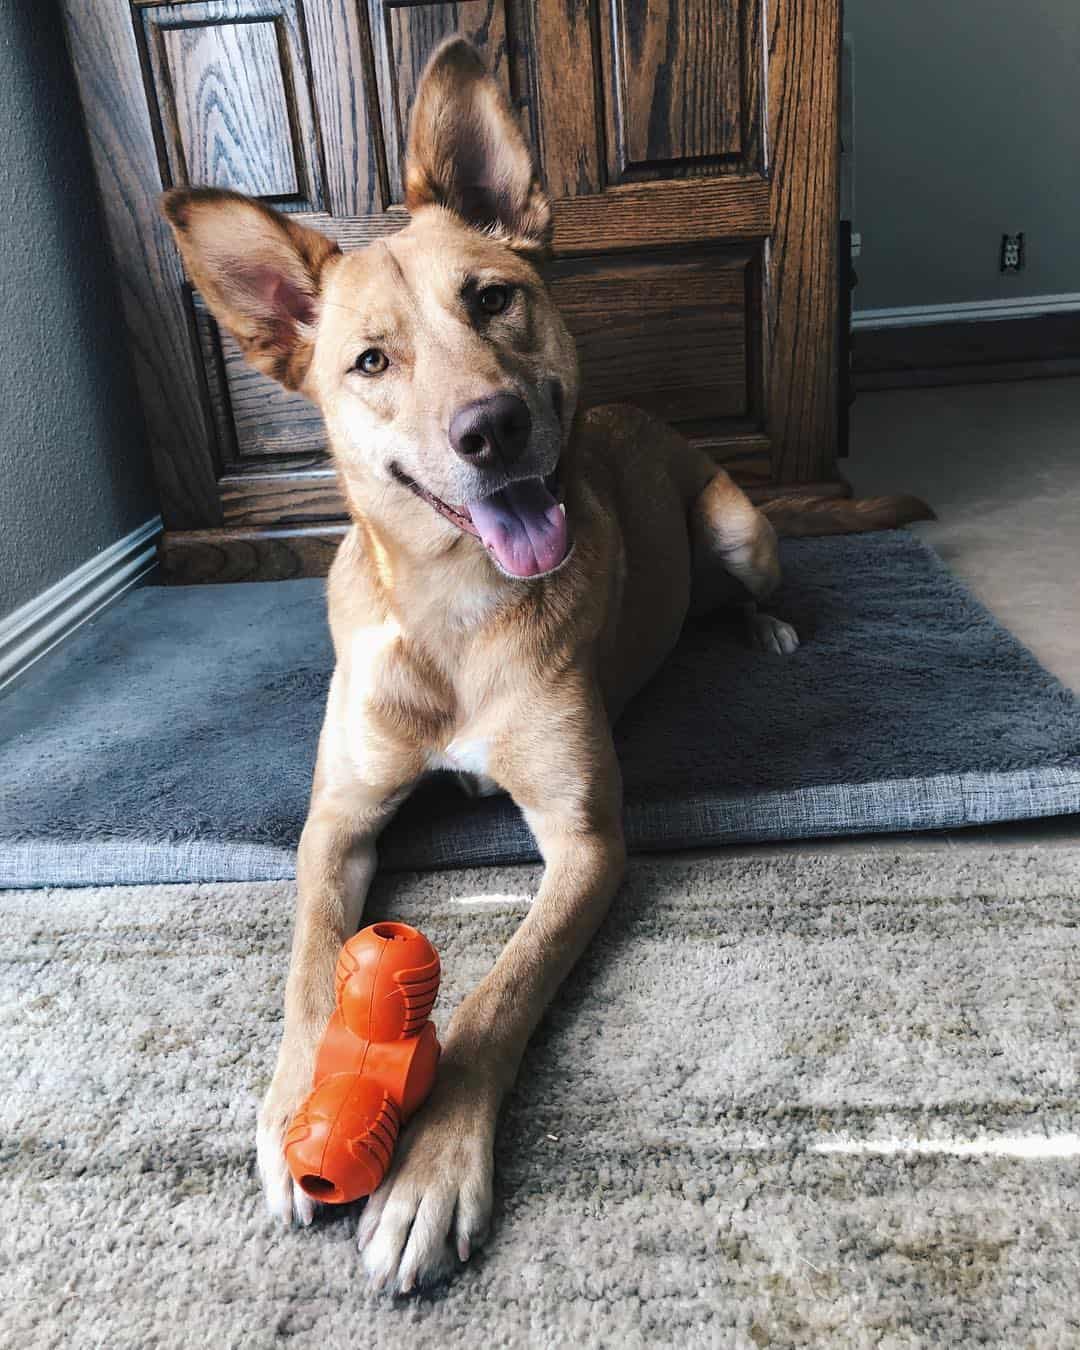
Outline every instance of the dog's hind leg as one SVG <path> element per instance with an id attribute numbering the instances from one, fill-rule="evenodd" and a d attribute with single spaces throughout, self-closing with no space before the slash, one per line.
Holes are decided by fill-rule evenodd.
<path id="1" fill-rule="evenodd" d="M 752 503 L 724 470 L 718 470 L 690 507 L 689 522 L 693 572 L 690 612 L 693 616 L 721 607 L 740 607 L 746 618 L 748 635 L 754 646 L 785 655 L 799 647 L 798 636 L 790 625 L 758 609 L 759 602 L 768 598 L 777 588 L 781 576 L 776 533 L 771 523 Z"/>

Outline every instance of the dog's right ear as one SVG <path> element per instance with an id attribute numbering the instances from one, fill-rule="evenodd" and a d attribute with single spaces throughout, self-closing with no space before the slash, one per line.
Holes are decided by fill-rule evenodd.
<path id="1" fill-rule="evenodd" d="M 328 264 L 341 255 L 335 242 L 246 196 L 226 190 L 197 188 L 168 190 L 162 198 L 162 210 L 173 231 L 188 273 L 217 320 L 235 337 L 249 362 L 290 389 L 300 389 L 305 382 L 312 355 L 319 299 Z"/>
<path id="2" fill-rule="evenodd" d="M 477 50 L 463 38 L 453 36 L 434 51 L 421 77 L 412 114 L 405 170 L 406 205 L 411 213 L 431 204 L 446 207 L 474 227 L 503 240 L 514 250 L 531 256 L 545 253 L 552 233 L 552 210 L 539 180 L 530 150 L 504 92 L 488 72 Z"/>

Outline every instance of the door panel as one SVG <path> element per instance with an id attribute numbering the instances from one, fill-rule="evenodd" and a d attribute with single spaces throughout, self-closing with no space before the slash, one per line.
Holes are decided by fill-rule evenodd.
<path id="1" fill-rule="evenodd" d="M 306 470 L 327 460 L 326 433 L 320 413 L 308 399 L 287 390 L 249 365 L 234 338 L 219 328 L 198 293 L 191 294 L 197 337 L 205 365 L 209 411 L 215 425 L 218 475 L 258 472 L 287 460 L 292 467 Z"/>
<path id="2" fill-rule="evenodd" d="M 366 215 L 380 211 L 386 199 L 385 173 L 373 97 L 374 81 L 367 11 L 358 0 L 325 0 L 321 3 L 305 5 L 304 11 L 314 98 L 320 130 L 325 178 L 326 210 L 334 216 Z"/>
<path id="3" fill-rule="evenodd" d="M 738 6 L 717 4 L 712 0 L 662 0 L 645 5 L 632 0 L 619 0 L 600 6 L 605 94 L 609 115 L 608 175 L 612 183 L 633 177 L 636 170 L 664 167 L 666 177 L 684 173 L 692 164 L 702 169 L 723 159 L 740 157 L 742 151 L 740 122 L 742 79 Z"/>
<path id="4" fill-rule="evenodd" d="M 320 137 L 308 76 L 310 66 L 306 33 L 297 0 L 182 0 L 178 3 L 145 5 L 137 11 L 137 30 L 149 75 L 149 106 L 165 180 L 162 185 L 210 185 L 244 191 L 282 209 L 318 211 L 324 207 Z"/>
<path id="5" fill-rule="evenodd" d="M 587 258 L 555 264 L 551 271 L 551 290 L 579 347 L 584 405 L 592 405 L 626 398 L 627 387 L 634 389 L 633 403 L 674 425 L 748 416 L 748 254 L 712 250 L 674 260 L 664 255 L 642 255 L 627 259 Z"/>
<path id="6" fill-rule="evenodd" d="M 162 36 L 173 97 L 186 181 L 229 188 L 268 198 L 295 197 L 300 191 L 276 30 L 273 21 L 165 29 Z"/>
<path id="7" fill-rule="evenodd" d="M 231 336 L 219 330 L 226 387 L 232 414 L 237 455 L 241 465 L 246 461 L 268 457 L 325 455 L 327 449 L 325 430 L 321 415 L 313 403 L 301 395 L 289 391 L 248 364 Z"/>
<path id="8" fill-rule="evenodd" d="M 538 160 L 547 189 L 555 199 L 583 196 L 600 192 L 603 186 L 602 150 L 599 132 L 601 115 L 590 4 L 539 4 L 525 5 L 522 16 L 523 44 L 533 57 L 522 65 L 521 80 L 528 117 L 522 121 L 531 127 Z"/>

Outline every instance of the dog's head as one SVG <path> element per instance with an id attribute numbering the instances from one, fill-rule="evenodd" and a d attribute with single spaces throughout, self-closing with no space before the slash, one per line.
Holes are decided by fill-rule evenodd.
<path id="1" fill-rule="evenodd" d="M 418 549 L 435 553 L 466 535 L 476 535 L 503 571 L 522 578 L 543 575 L 562 565 L 571 547 L 560 497 L 560 464 L 577 398 L 576 356 L 570 338 L 535 267 L 549 243 L 552 213 L 508 102 L 470 44 L 453 38 L 434 53 L 420 84 L 412 119 L 406 168 L 407 228 L 345 255 L 326 237 L 240 194 L 210 189 L 172 190 L 163 205 L 190 274 L 219 322 L 234 334 L 252 365 L 315 400 L 324 414 L 334 452 L 358 504 Z"/>

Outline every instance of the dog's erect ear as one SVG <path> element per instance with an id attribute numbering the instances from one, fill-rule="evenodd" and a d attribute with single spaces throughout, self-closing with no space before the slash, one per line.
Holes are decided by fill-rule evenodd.
<path id="1" fill-rule="evenodd" d="M 451 38 L 435 50 L 422 76 L 412 114 L 406 165 L 406 205 L 411 212 L 431 203 L 449 208 L 475 227 L 491 231 L 518 251 L 537 254 L 547 248 L 551 232 L 551 208 L 537 178 L 532 156 L 504 92 L 487 71 L 476 49 L 462 38 Z"/>
<path id="2" fill-rule="evenodd" d="M 327 263 L 341 254 L 336 244 L 321 234 L 301 226 L 251 198 L 224 189 L 172 189 L 162 198 L 162 210 L 171 226 L 189 274 L 217 320 L 234 336 L 251 364 L 293 390 L 303 386 L 311 360 L 320 291 Z"/>

